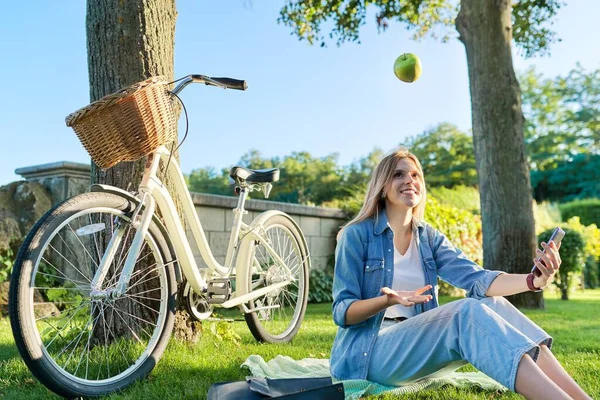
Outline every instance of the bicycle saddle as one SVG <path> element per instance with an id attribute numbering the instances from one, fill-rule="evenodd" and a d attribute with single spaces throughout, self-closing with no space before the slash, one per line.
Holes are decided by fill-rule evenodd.
<path id="1" fill-rule="evenodd" d="M 279 169 L 275 168 L 256 170 L 249 169 L 242 167 L 238 166 L 234 166 L 230 171 L 229 175 L 236 183 L 240 183 L 246 181 L 252 183 L 266 183 L 275 182 L 279 180 Z"/>

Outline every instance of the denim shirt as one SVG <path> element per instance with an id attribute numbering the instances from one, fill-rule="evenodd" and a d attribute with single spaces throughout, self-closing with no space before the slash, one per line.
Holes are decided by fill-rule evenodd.
<path id="1" fill-rule="evenodd" d="M 385 212 L 380 212 L 378 219 L 368 219 L 344 228 L 336 248 L 332 307 L 334 323 L 339 327 L 332 348 L 330 368 L 333 377 L 339 380 L 354 379 L 366 379 L 371 352 L 384 316 L 384 310 L 362 322 L 354 325 L 346 325 L 345 315 L 350 305 L 355 301 L 382 296 L 381 287 L 392 287 L 394 267 L 393 235 Z M 467 290 L 467 297 L 483 298 L 492 281 L 503 272 L 486 270 L 467 258 L 462 251 L 454 247 L 444 235 L 427 224 L 413 222 L 413 231 L 419 251 L 426 284 L 433 287 L 432 299 L 427 303 L 415 305 L 416 315 L 438 307 L 438 277 L 452 285 Z"/>

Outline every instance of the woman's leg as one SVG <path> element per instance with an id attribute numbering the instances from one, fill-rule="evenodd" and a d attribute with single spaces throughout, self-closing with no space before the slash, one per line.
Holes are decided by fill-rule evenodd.
<path id="1" fill-rule="evenodd" d="M 591 399 L 565 370 L 555 357 L 547 346 L 541 344 L 540 349 L 540 353 L 537 364 L 548 377 L 574 399 Z"/>
<path id="2" fill-rule="evenodd" d="M 496 296 L 494 297 L 487 297 L 480 300 L 480 301 L 499 315 L 515 328 L 526 336 L 535 343 L 539 345 L 544 344 L 551 348 L 553 340 L 551 336 L 547 333 L 507 300 L 503 297 Z M 536 357 L 533 358 L 535 362 Z"/>
<path id="3" fill-rule="evenodd" d="M 527 353 L 522 358 L 517 371 L 515 387 L 515 391 L 522 395 L 528 399 L 540 399 L 544 400 L 549 399 L 571 399 L 571 397 L 566 393 L 542 371 L 539 367 L 531 358 Z"/>
<path id="4" fill-rule="evenodd" d="M 387 385 L 398 385 L 418 379 L 431 374 L 455 361 L 466 360 L 485 373 L 512 390 L 517 390 L 515 383 L 518 369 L 524 365 L 524 354 L 536 359 L 539 351 L 538 345 L 519 331 L 491 309 L 478 300 L 470 299 L 461 299 L 408 319 L 391 327 L 380 330 L 371 355 L 367 379 Z M 547 385 L 541 386 L 531 388 L 533 395 L 549 390 L 556 394 L 555 399 L 563 393 L 556 385 Z M 534 363 L 540 374 L 544 375 Z"/>
<path id="5" fill-rule="evenodd" d="M 537 365 L 551 380 L 572 397 L 576 399 L 591 399 L 569 375 L 554 356 L 550 350 L 552 342 L 552 338 L 521 312 L 503 297 L 488 297 L 480 301 L 488 306 L 536 343 L 540 344 L 540 351 L 537 360 Z"/>

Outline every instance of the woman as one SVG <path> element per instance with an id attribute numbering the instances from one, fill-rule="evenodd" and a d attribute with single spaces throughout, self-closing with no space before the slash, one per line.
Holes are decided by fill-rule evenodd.
<path id="1" fill-rule="evenodd" d="M 357 217 L 341 230 L 336 251 L 336 260 L 333 290 L 333 319 L 339 327 L 332 349 L 331 374 L 339 380 L 364 379 L 391 386 L 407 383 L 446 369 L 455 369 L 468 362 L 507 387 L 529 398 L 560 399 L 590 399 L 558 362 L 550 350 L 552 338 L 502 297 L 545 287 L 551 282 L 561 262 L 557 247 L 553 242 L 541 244 L 546 252 L 538 252 L 534 262 L 541 272 L 539 277 L 485 270 L 467 258 L 441 234 L 423 221 L 427 193 L 419 160 L 404 147 L 384 158 L 376 168 L 370 181 L 363 206 Z M 438 307 L 437 299 L 437 277 L 467 291 L 467 298 Z M 433 288 L 433 294 L 424 294 Z"/>

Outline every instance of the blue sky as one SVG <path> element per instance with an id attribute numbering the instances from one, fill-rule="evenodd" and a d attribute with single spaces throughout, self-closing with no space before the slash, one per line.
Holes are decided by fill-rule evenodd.
<path id="1" fill-rule="evenodd" d="M 338 152 L 340 164 L 347 164 L 367 154 L 376 146 L 387 151 L 412 136 L 447 120 L 466 131 L 471 125 L 468 79 L 464 46 L 455 39 L 443 44 L 431 39 L 415 43 L 402 25 L 394 24 L 386 33 L 378 34 L 372 17 L 362 29 L 360 45 L 348 43 L 337 48 L 333 42 L 326 48 L 312 47 L 290 35 L 290 29 L 276 22 L 283 1 L 230 0 L 226 1 L 178 0 L 175 52 L 175 77 L 194 73 L 247 79 L 249 87 L 247 92 L 227 91 L 201 86 L 190 86 L 182 95 L 190 116 L 190 133 L 181 150 L 182 168 L 186 174 L 194 168 L 209 166 L 220 168 L 232 166 L 250 149 L 259 149 L 264 156 L 282 156 L 305 149 L 316 157 Z M 58 2 L 4 2 L 0 7 L 0 50 L 4 60 L 0 65 L 4 94 L 0 99 L 0 135 L 3 144 L 0 165 L 0 186 L 21 178 L 13 173 L 16 168 L 58 161 L 89 162 L 89 157 L 71 130 L 64 125 L 64 116 L 89 103 L 85 31 L 85 0 L 63 0 Z M 600 68 L 600 53 L 597 40 L 600 36 L 600 3 L 596 0 L 572 0 L 560 10 L 554 27 L 563 42 L 553 44 L 551 56 L 524 60 L 515 54 L 515 68 L 521 72 L 531 65 L 548 77 L 567 74 L 579 61 L 587 70 Z M 417 82 L 409 84 L 398 82 L 392 71 L 394 59 L 403 52 L 413 52 L 421 58 L 424 72 Z"/>

